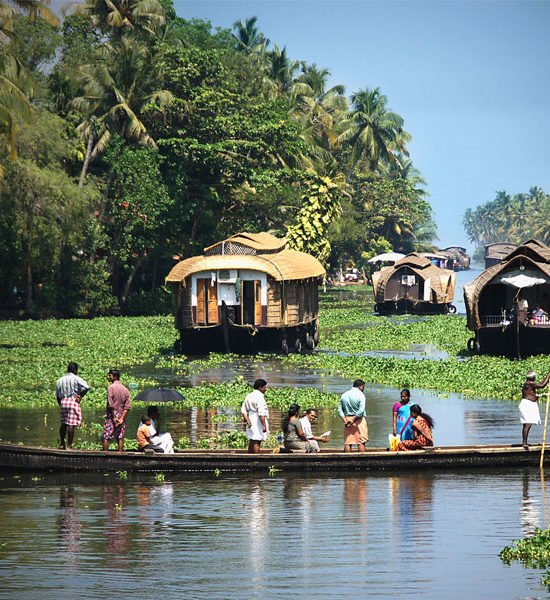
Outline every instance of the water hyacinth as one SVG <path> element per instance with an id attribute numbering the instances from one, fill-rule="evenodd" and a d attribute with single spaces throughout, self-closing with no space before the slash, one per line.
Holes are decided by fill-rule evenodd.
<path id="1" fill-rule="evenodd" d="M 526 370 L 533 369 L 542 377 L 550 365 L 545 355 L 519 361 L 498 357 L 472 355 L 465 347 L 470 333 L 466 330 L 464 317 L 453 315 L 415 317 L 411 316 L 381 317 L 374 315 L 372 294 L 365 289 L 336 288 L 321 294 L 321 344 L 316 352 L 275 358 L 286 368 L 311 369 L 321 373 L 341 375 L 349 379 L 360 377 L 368 382 L 400 387 L 437 390 L 443 394 L 453 392 L 467 397 L 520 399 L 520 386 Z M 74 360 L 79 363 L 80 373 L 92 387 L 86 398 L 87 406 L 102 407 L 105 401 L 107 384 L 106 373 L 111 366 L 121 369 L 123 382 L 136 384 L 132 394 L 147 387 L 163 385 L 167 373 L 172 376 L 199 374 L 207 369 L 237 360 L 238 356 L 213 353 L 202 357 L 190 357 L 173 354 L 172 346 L 177 336 L 172 316 L 149 317 L 108 317 L 86 320 L 7 321 L 2 323 L 2 343 L 0 347 L 0 405 L 19 407 L 55 407 L 55 382 L 65 372 L 68 362 Z M 183 406 L 215 407 L 220 406 L 238 406 L 250 388 L 250 382 L 238 378 L 231 382 L 202 385 L 179 390 L 186 396 Z M 338 396 L 315 389 L 269 388 L 269 404 L 275 408 L 284 408 L 295 401 L 303 405 L 334 406 Z M 426 344 L 440 349 L 443 355 L 436 359 L 420 354 L 414 358 L 400 356 L 400 352 L 407 351 L 415 344 Z M 273 355 L 257 355 L 258 370 L 268 370 L 274 359 Z"/>

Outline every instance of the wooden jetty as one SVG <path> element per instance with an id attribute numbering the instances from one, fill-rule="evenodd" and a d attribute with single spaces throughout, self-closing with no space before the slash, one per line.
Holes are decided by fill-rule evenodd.
<path id="1" fill-rule="evenodd" d="M 366 453 L 345 453 L 340 449 L 324 449 L 317 453 L 275 453 L 270 449 L 263 449 L 260 455 L 252 455 L 243 450 L 185 450 L 172 454 L 83 450 L 65 450 L 0 443 L 0 468 L 5 471 L 19 471 L 142 472 L 211 472 L 215 471 L 268 473 L 277 470 L 284 472 L 362 472 L 446 470 L 471 469 L 482 467 L 510 467 L 535 466 L 539 464 L 542 446 L 532 446 L 527 450 L 519 445 L 491 445 L 436 447 L 404 452 L 391 452 L 384 448 L 369 448 Z"/>

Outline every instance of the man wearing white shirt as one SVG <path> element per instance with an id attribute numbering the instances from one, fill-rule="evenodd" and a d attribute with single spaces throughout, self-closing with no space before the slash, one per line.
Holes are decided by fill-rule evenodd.
<path id="1" fill-rule="evenodd" d="M 306 410 L 305 416 L 300 419 L 302 429 L 308 440 L 310 444 L 318 453 L 320 450 L 318 442 L 328 443 L 328 437 L 324 437 L 314 436 L 312 432 L 312 425 L 318 418 L 316 409 L 310 408 Z"/>

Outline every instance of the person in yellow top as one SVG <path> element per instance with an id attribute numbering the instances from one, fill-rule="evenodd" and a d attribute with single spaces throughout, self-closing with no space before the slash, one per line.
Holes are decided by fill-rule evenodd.
<path id="1" fill-rule="evenodd" d="M 137 437 L 138 447 L 140 451 L 144 451 L 148 449 L 151 449 L 157 452 L 163 453 L 164 451 L 162 447 L 158 444 L 151 444 L 151 437 L 149 427 L 151 424 L 151 417 L 147 416 L 143 416 L 141 419 L 141 424 L 137 432 Z"/>

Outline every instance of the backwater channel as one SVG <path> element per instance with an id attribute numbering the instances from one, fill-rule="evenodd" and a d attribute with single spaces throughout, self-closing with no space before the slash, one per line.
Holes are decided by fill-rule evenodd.
<path id="1" fill-rule="evenodd" d="M 399 598 L 422 596 L 433 600 L 459 597 L 521 599 L 548 598 L 548 590 L 540 583 L 541 569 L 502 564 L 497 554 L 505 546 L 547 524 L 550 517 L 546 488 L 537 469 L 486 469 L 474 471 L 365 474 L 300 475 L 277 472 L 271 475 L 189 474 L 129 474 L 125 480 L 116 474 L 1 473 L 0 478 L 0 513 L 2 517 L 0 552 L 0 599 L 95 599 L 108 596 L 206 599 L 285 598 L 296 596 Z M 436 419 L 435 444 L 450 445 L 520 442 L 520 429 L 516 402 L 485 399 L 470 400 L 429 391 L 412 390 L 412 398 Z M 160 374 L 159 384 L 197 385 L 201 382 L 231 380 L 238 374 L 249 380 L 264 375 L 272 386 L 302 387 L 312 387 L 340 393 L 350 385 L 349 380 L 319 372 L 286 370 L 276 358 L 237 358 L 184 380 L 169 371 Z M 0 437 L 6 441 L 51 445 L 57 437 L 58 415 L 54 402 L 48 411 L 0 409 Z M 165 426 L 174 435 L 199 439 L 239 427 L 235 408 L 212 411 L 162 406 Z M 400 390 L 373 384 L 366 389 L 370 446 L 386 446 L 391 426 L 391 408 Z M 317 433 L 332 429 L 331 446 L 342 445 L 342 426 L 334 409 L 320 409 Z M 101 423 L 103 411 L 84 409 L 87 423 Z M 129 421 L 129 433 L 136 428 L 140 410 L 136 406 Z M 271 429 L 280 429 L 281 412 L 272 411 Z M 531 442 L 541 441 L 541 427 L 534 427 Z M 411 361 L 427 349 L 411 350 Z M 95 439 L 91 433 L 78 431 L 77 436 Z"/>

